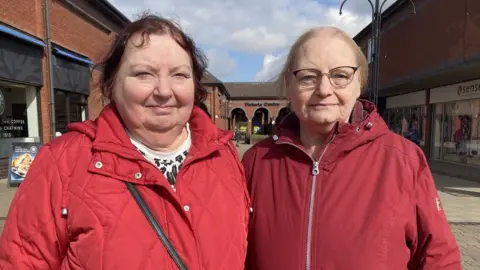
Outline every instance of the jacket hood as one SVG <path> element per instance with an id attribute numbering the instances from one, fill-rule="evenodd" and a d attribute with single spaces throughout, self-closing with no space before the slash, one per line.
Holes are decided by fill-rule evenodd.
<path id="1" fill-rule="evenodd" d="M 332 130 L 328 137 L 327 141 L 333 138 L 331 145 L 335 146 L 336 152 L 340 153 L 349 152 L 360 146 L 376 139 L 388 133 L 389 131 L 388 127 L 384 121 L 377 112 L 375 105 L 369 101 L 363 100 L 358 100 L 355 105 L 351 115 L 349 123 L 342 123 L 338 122 Z M 291 113 L 284 118 L 277 128 L 276 134 L 278 137 L 277 143 L 287 143 L 294 144 L 302 148 L 304 148 L 300 140 L 299 132 L 300 130 L 300 123 L 298 118 L 295 113 Z"/>
<path id="2" fill-rule="evenodd" d="M 136 151 L 129 138 L 126 131 L 115 104 L 110 104 L 105 106 L 98 118 L 93 121 L 89 120 L 82 122 L 70 124 L 68 127 L 69 131 L 75 131 L 87 135 L 93 142 L 93 147 L 108 151 L 117 152 L 121 154 L 143 159 L 140 153 Z M 208 116 L 201 108 L 194 106 L 189 121 L 192 137 L 192 144 L 191 151 L 200 152 L 209 151 L 212 145 L 227 144 L 233 136 L 232 132 L 228 131 L 223 131 L 216 127 L 212 121 Z"/>

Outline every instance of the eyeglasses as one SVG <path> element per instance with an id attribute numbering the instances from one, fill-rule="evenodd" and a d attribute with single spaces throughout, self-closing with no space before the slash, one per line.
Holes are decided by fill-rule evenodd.
<path id="1" fill-rule="evenodd" d="M 359 67 L 345 66 L 342 66 L 331 69 L 328 73 L 322 73 L 321 71 L 314 69 L 302 69 L 294 71 L 293 74 L 299 86 L 300 90 L 312 90 L 316 88 L 319 84 L 321 80 L 323 75 L 327 76 L 331 84 L 335 88 L 343 88 L 347 86 L 351 83 L 358 68 Z"/>

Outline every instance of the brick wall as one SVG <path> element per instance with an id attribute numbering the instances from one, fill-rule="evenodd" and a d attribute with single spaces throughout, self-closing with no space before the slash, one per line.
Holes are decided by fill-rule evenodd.
<path id="1" fill-rule="evenodd" d="M 103 108 L 103 99 L 102 94 L 99 87 L 98 88 L 98 83 L 100 75 L 100 72 L 96 70 L 93 70 L 91 79 L 90 84 L 90 88 L 91 90 L 90 95 L 88 101 L 88 116 L 90 119 L 94 119 L 98 117 Z"/>
<path id="2" fill-rule="evenodd" d="M 51 38 L 54 43 L 88 57 L 94 62 L 97 62 L 100 58 L 104 56 L 110 45 L 110 32 L 93 23 L 78 11 L 71 7 L 63 1 L 52 1 L 50 8 Z"/>
<path id="3" fill-rule="evenodd" d="M 204 103 L 207 107 L 210 114 L 212 120 L 217 127 L 225 130 L 229 128 L 228 109 L 228 101 L 222 103 L 221 99 L 224 94 L 221 89 L 217 86 L 207 86 L 208 94 L 206 99 Z"/>
<path id="4" fill-rule="evenodd" d="M 23 31 L 43 39 L 43 30 L 42 26 L 43 16 L 43 0 L 0 0 L 0 21 L 15 27 Z"/>
<path id="5" fill-rule="evenodd" d="M 413 15 L 411 6 L 408 1 L 383 21 L 383 27 L 381 36 L 380 57 L 380 87 L 386 87 L 397 81 L 438 68 L 445 67 L 452 63 L 466 63 L 470 61 L 478 61 L 480 57 L 480 0 L 415 0 L 417 14 Z M 356 41 L 366 54 L 368 39 L 372 36 L 369 30 L 366 35 Z"/>
<path id="6" fill-rule="evenodd" d="M 64 1 L 51 0 L 49 4 L 49 8 L 51 36 L 52 42 L 89 58 L 94 62 L 98 62 L 106 53 L 111 42 L 113 35 L 109 30 L 95 23 L 79 11 Z M 10 26 L 37 37 L 44 40 L 46 36 L 44 18 L 44 0 L 0 0 L 0 21 Z M 42 139 L 46 144 L 51 138 L 50 104 L 48 65 L 46 49 L 42 58 L 43 77 L 44 84 L 40 89 L 40 119 L 42 127 L 41 132 Z M 89 118 L 93 119 L 97 117 L 103 108 L 101 93 L 97 86 L 99 71 L 92 71 L 90 95 L 88 100 Z M 89 8 L 88 1 L 75 1 L 85 9 Z M 118 30 L 114 23 L 107 23 L 112 28 Z M 90 7 L 91 12 L 95 7 Z M 105 23 L 105 17 L 101 18 Z"/>

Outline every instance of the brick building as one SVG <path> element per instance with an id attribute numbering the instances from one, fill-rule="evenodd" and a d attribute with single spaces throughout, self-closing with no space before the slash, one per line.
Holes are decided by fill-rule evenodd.
<path id="1" fill-rule="evenodd" d="M 4 175 L 13 142 L 36 142 L 45 143 L 54 138 L 56 132 L 65 132 L 68 123 L 97 117 L 102 107 L 101 95 L 95 83 L 99 70 L 92 70 L 92 64 L 98 61 L 106 51 L 114 34 L 120 30 L 129 20 L 105 0 L 90 1 L 79 0 L 0 0 L 0 168 L 4 168 L 0 174 Z"/>
<path id="2" fill-rule="evenodd" d="M 225 83 L 225 86 L 231 97 L 228 104 L 230 121 L 230 129 L 233 131 L 247 132 L 249 134 L 271 134 L 273 130 L 273 126 L 285 115 L 289 112 L 287 97 L 279 96 L 279 92 L 274 83 Z"/>
<path id="3" fill-rule="evenodd" d="M 205 107 L 217 127 L 227 130 L 238 131 L 249 134 L 271 134 L 274 125 L 280 118 L 289 113 L 288 102 L 286 98 L 278 95 L 278 92 L 273 83 L 223 83 L 217 79 L 212 74 L 208 74 L 203 82 L 209 88 L 209 94 L 205 103 Z"/>
<path id="4" fill-rule="evenodd" d="M 433 170 L 479 180 L 480 164 L 480 12 L 480 0 L 415 0 L 416 10 L 415 16 L 409 1 L 399 0 L 383 13 L 380 52 L 379 107 L 390 129 L 402 135 L 410 128 L 416 128 L 420 133 L 420 144 L 430 161 Z M 370 50 L 371 26 L 369 25 L 354 38 L 367 56 Z"/>

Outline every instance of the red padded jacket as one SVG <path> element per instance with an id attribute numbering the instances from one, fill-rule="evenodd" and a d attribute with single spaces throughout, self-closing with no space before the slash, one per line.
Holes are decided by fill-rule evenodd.
<path id="1" fill-rule="evenodd" d="M 320 269 L 325 270 L 394 270 L 398 269 L 461 270 L 459 250 L 443 211 L 425 156 L 419 147 L 407 140 L 389 131 L 386 125 L 370 102 L 359 102 L 355 107 L 351 123 L 338 125 L 331 133 L 317 160 L 307 155 L 299 139 L 299 121 L 293 113 L 284 119 L 273 137 L 258 143 L 243 156 L 243 163 L 254 209 L 251 219 L 247 260 L 247 269 L 264 270 Z"/>
<path id="2" fill-rule="evenodd" d="M 13 200 L 0 241 L 0 269 L 169 269 L 177 268 L 129 192 L 124 182 L 128 181 L 136 185 L 189 269 L 243 269 L 246 254 L 249 201 L 242 167 L 234 147 L 231 142 L 232 133 L 220 131 L 200 108 L 195 107 L 189 122 L 192 134 L 192 145 L 185 162 L 177 177 L 176 193 L 172 190 L 162 173 L 139 153 L 131 143 L 114 107 L 107 105 L 97 120 L 70 125 L 71 131 L 42 147 Z M 65 218 L 61 213 L 62 208 L 68 209 L 68 214 Z"/>

